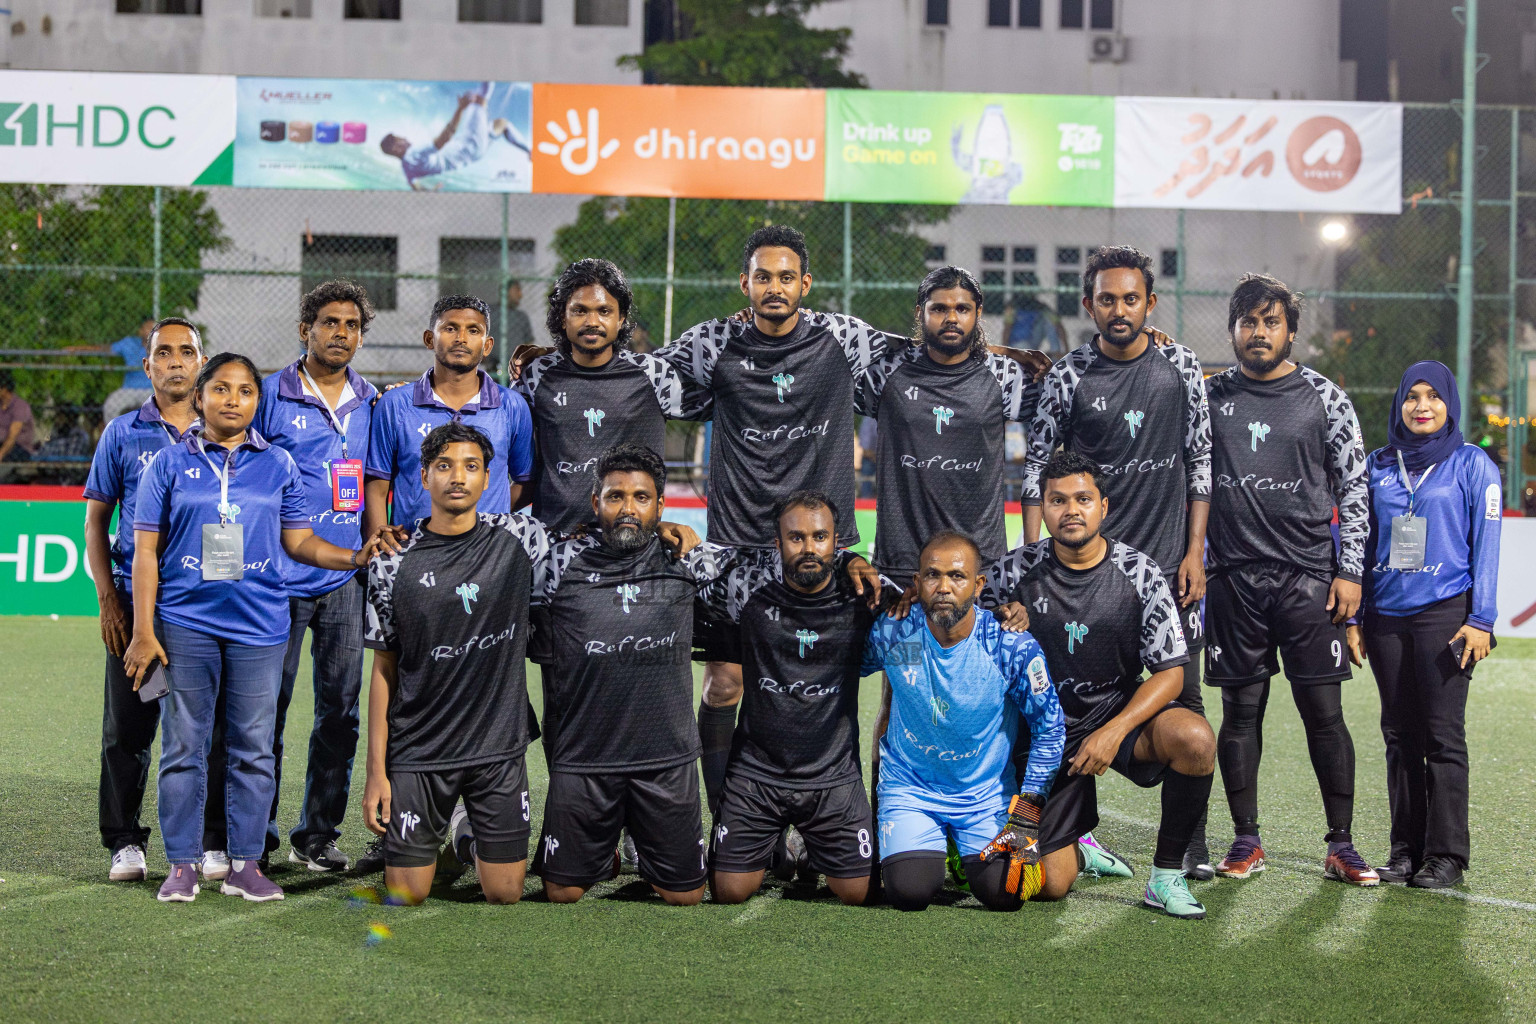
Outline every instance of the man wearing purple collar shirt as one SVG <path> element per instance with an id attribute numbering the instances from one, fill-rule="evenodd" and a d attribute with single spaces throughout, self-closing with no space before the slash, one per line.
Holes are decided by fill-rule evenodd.
<path id="1" fill-rule="evenodd" d="M 288 451 L 300 472 L 310 528 L 321 538 L 342 548 L 360 547 L 363 509 L 363 469 L 368 447 L 372 404 L 378 390 L 350 367 L 375 314 L 364 288 L 348 280 L 324 281 L 302 298 L 298 329 L 303 356 L 263 381 L 262 398 L 253 426 L 272 444 Z M 277 816 L 281 782 L 284 725 L 302 655 L 305 632 L 312 631 L 314 720 L 310 734 L 303 800 L 298 821 L 289 835 L 289 861 L 315 871 L 343 871 L 351 861 L 336 845 L 348 801 L 351 771 L 359 733 L 359 703 L 363 662 L 363 577 L 353 571 L 333 571 L 287 561 L 288 601 L 291 625 L 278 696 L 274 741 L 276 786 L 264 847 L 268 856 L 281 845 Z"/>
<path id="2" fill-rule="evenodd" d="M 431 514 L 430 500 L 421 483 L 420 443 L 432 429 L 450 422 L 465 423 L 489 437 L 496 454 L 489 467 L 490 481 L 478 506 L 481 513 L 509 513 L 526 503 L 523 493 L 533 467 L 532 418 L 526 402 L 479 369 L 480 362 L 493 350 L 494 342 L 489 330 L 489 306 L 478 297 L 451 294 L 436 301 L 422 343 L 434 353 L 434 366 L 413 383 L 384 393 L 374 407 L 365 466 L 366 490 L 363 530 L 370 534 L 387 521 L 408 527 Z M 392 516 L 386 521 L 386 501 L 393 487 Z"/>

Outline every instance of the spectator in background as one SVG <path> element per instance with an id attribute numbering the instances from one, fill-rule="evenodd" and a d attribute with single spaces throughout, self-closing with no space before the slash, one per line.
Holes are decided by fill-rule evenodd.
<path id="1" fill-rule="evenodd" d="M 0 463 L 29 461 L 37 450 L 33 415 L 30 405 L 16 394 L 13 376 L 8 370 L 0 370 Z"/>
<path id="2" fill-rule="evenodd" d="M 528 314 L 519 307 L 523 296 L 521 281 L 513 279 L 508 282 L 506 296 L 507 313 L 504 328 L 504 342 L 508 353 L 514 352 L 519 346 L 536 343 Z"/>
<path id="3" fill-rule="evenodd" d="M 91 432 L 85 426 L 75 407 L 60 407 L 55 415 L 52 433 L 48 440 L 40 445 L 36 454 L 37 460 L 46 462 L 69 461 L 90 461 L 94 444 Z"/>
<path id="4" fill-rule="evenodd" d="M 103 421 L 108 422 L 125 412 L 135 410 L 152 397 L 152 385 L 144 368 L 148 350 L 148 342 L 155 325 L 155 319 L 146 318 L 140 324 L 136 333 L 127 335 L 108 346 L 69 346 L 62 351 L 72 354 L 111 354 L 119 356 L 128 368 L 118 389 L 109 394 L 103 403 Z"/>

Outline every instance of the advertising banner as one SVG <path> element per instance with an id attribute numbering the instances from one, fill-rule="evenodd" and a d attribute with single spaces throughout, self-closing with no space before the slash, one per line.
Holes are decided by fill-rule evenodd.
<path id="1" fill-rule="evenodd" d="M 1114 100 L 1104 97 L 834 90 L 827 93 L 826 142 L 826 196 L 827 200 L 1032 205 L 1108 206 L 1113 198 Z"/>
<path id="2" fill-rule="evenodd" d="M 24 501 L 0 500 L 0 614 L 96 615 L 98 611 L 94 585 L 87 571 L 84 537 L 85 501 Z"/>
<path id="3" fill-rule="evenodd" d="M 1400 213 L 1402 185 L 1402 108 L 1400 104 L 1123 97 L 1115 100 L 1116 122 L 1114 206 L 1131 207 L 1380 213 Z"/>
<path id="4" fill-rule="evenodd" d="M 234 138 L 236 77 L 160 74 L 0 71 L 0 181 L 63 184 L 177 185 L 229 184 Z"/>
<path id="5" fill-rule="evenodd" d="M 238 92 L 234 185 L 252 187 L 529 193 L 531 177 L 529 134 L 531 86 L 527 83 L 258 78 L 240 78 Z"/>
<path id="6" fill-rule="evenodd" d="M 823 134 L 826 95 L 821 90 L 706 87 L 561 85 L 540 83 L 532 88 L 537 119 L 534 131 L 534 185 L 536 192 L 710 198 L 813 200 L 824 197 Z"/>

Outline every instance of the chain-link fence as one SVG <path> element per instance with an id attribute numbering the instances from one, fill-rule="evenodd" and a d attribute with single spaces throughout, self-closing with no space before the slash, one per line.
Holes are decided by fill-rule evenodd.
<path id="1" fill-rule="evenodd" d="M 986 286 L 987 326 L 993 340 L 1060 353 L 1093 334 L 1080 305 L 1083 265 L 1095 245 L 1131 243 L 1153 254 L 1160 300 L 1151 321 L 1191 346 L 1212 367 L 1232 362 L 1225 315 L 1232 282 L 1245 270 L 1269 271 L 1307 294 L 1300 356 L 1346 386 L 1357 404 L 1369 446 L 1382 443 L 1399 369 L 1414 359 L 1435 358 L 1456 366 L 1456 273 L 1460 239 L 1460 113 L 1450 106 L 1409 106 L 1404 117 L 1404 210 L 1399 216 L 778 202 L 216 189 L 2 187 L 0 202 L 0 301 L 9 315 L 0 331 L 0 362 L 35 409 L 40 436 L 72 435 L 62 452 L 100 429 L 100 403 L 123 384 L 123 360 L 106 349 L 150 317 L 180 313 L 201 324 L 210 350 L 238 349 L 273 370 L 298 355 L 296 316 L 302 291 L 331 276 L 364 282 L 379 313 L 356 365 L 381 381 L 413 378 L 429 363 L 422 339 L 430 306 L 442 294 L 467 292 L 487 299 L 502 354 L 523 341 L 546 342 L 544 298 L 552 278 L 569 259 L 603 255 L 625 268 L 635 286 L 639 345 L 659 345 L 697 321 L 738 310 L 741 245 L 750 230 L 767 222 L 794 224 L 808 236 L 814 283 L 808 306 L 849 311 L 886 330 L 910 331 L 916 283 L 928 268 L 950 261 L 976 270 Z M 1479 108 L 1473 390 L 1467 428 L 1505 465 L 1510 447 L 1524 455 L 1507 466 L 1511 505 L 1523 505 L 1536 454 L 1527 441 L 1526 355 L 1536 344 L 1536 108 Z M 672 457 L 688 458 L 701 447 L 680 440 Z"/>

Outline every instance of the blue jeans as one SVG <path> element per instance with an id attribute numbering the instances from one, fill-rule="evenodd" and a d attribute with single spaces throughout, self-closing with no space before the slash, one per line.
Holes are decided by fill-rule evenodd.
<path id="1" fill-rule="evenodd" d="M 278 849 L 281 836 L 276 822 L 282 770 L 284 726 L 302 656 L 305 631 L 312 630 L 312 681 L 314 696 L 314 721 L 310 734 L 304 795 L 298 822 L 290 834 L 290 845 L 299 850 L 318 840 L 327 843 L 337 840 L 348 803 L 352 768 L 359 737 L 359 701 L 363 670 L 364 588 L 357 576 L 331 592 L 312 598 L 290 597 L 291 632 L 283 663 L 274 734 L 275 786 L 265 842 L 267 853 Z"/>
<path id="2" fill-rule="evenodd" d="M 174 865 L 197 863 L 203 852 L 203 821 L 208 782 L 208 756 L 219 697 L 224 698 L 227 761 L 225 794 L 228 852 L 230 858 L 252 860 L 262 857 L 264 834 L 274 787 L 272 742 L 285 644 L 260 647 L 233 643 L 217 636 L 158 621 L 169 662 L 167 669 L 170 692 L 162 701 L 162 750 L 158 780 L 159 819 L 168 861 Z"/>

